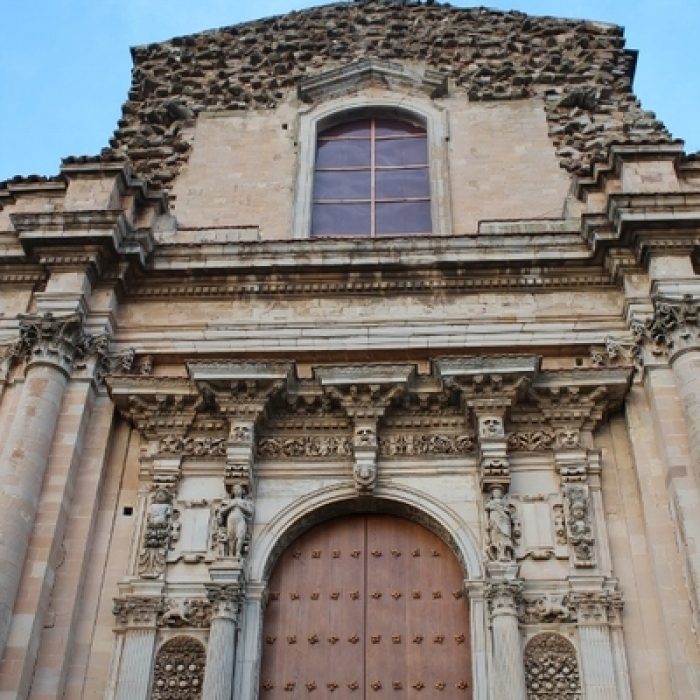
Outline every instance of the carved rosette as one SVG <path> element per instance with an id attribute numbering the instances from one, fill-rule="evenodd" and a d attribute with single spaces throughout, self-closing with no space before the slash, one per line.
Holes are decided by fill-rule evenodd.
<path id="1" fill-rule="evenodd" d="M 528 698 L 532 700 L 582 700 L 582 692 L 576 651 L 572 643 L 564 636 L 551 632 L 547 632 L 536 635 L 529 640 L 525 648 L 523 657 L 525 669 Z"/>
<path id="2" fill-rule="evenodd" d="M 151 700 L 197 700 L 201 698 L 206 660 L 206 652 L 203 644 L 198 640 L 192 637 L 181 635 L 168 640 L 159 649 L 155 659 L 151 696 Z"/>
<path id="3" fill-rule="evenodd" d="M 127 596 L 113 599 L 113 613 L 115 616 L 117 625 L 122 628 L 146 627 L 151 628 L 156 628 L 159 615 L 163 612 L 164 605 L 162 597 L 140 596 Z"/>

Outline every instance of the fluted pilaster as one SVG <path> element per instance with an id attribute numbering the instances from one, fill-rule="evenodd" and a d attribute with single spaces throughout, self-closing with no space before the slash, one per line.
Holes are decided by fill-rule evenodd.
<path id="1" fill-rule="evenodd" d="M 155 627 L 151 629 L 131 629 L 126 632 L 124 642 L 120 664 L 117 688 L 115 695 L 115 700 L 145 700 L 149 697 L 150 689 L 156 631 Z"/>

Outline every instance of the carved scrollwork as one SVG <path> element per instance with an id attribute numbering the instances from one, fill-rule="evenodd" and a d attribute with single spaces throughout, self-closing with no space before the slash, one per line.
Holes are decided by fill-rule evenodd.
<path id="1" fill-rule="evenodd" d="M 535 636 L 528 641 L 524 653 L 524 662 L 528 695 L 529 700 L 581 700 L 582 695 L 576 651 L 571 642 L 561 635 L 547 632 Z"/>
<path id="2" fill-rule="evenodd" d="M 183 636 L 176 636 L 163 644 L 156 655 L 151 696 L 152 700 L 197 700 L 201 698 L 206 658 L 206 653 L 203 644 L 193 637 Z"/>
<path id="3" fill-rule="evenodd" d="M 664 355 L 677 346 L 679 341 L 687 342 L 697 338 L 700 302 L 691 295 L 687 294 L 682 297 L 674 299 L 664 297 L 659 295 L 653 298 L 654 306 L 654 313 L 652 317 L 644 321 L 639 320 L 632 323 L 632 330 L 639 346 L 647 345 L 653 355 Z"/>
<path id="4" fill-rule="evenodd" d="M 475 448 L 475 437 L 470 434 L 459 435 L 433 434 L 400 434 L 384 436 L 379 440 L 379 453 L 384 457 L 418 456 L 427 455 L 457 455 L 469 453 Z"/>
<path id="5" fill-rule="evenodd" d="M 257 448 L 258 457 L 272 459 L 300 457 L 329 459 L 336 458 L 349 458 L 352 454 L 352 444 L 349 437 L 339 436 L 308 435 L 288 438 L 265 437 L 260 439 Z"/>
<path id="6" fill-rule="evenodd" d="M 192 436 L 184 437 L 176 435 L 167 435 L 160 439 L 158 447 L 158 452 L 162 454 L 171 454 L 192 457 L 219 457 L 226 456 L 226 437 L 198 436 Z"/>

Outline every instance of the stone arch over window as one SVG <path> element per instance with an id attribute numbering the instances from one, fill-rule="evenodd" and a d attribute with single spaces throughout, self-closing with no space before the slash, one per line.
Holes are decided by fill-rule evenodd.
<path id="1" fill-rule="evenodd" d="M 151 700 L 197 700 L 201 697 L 206 657 L 206 652 L 203 644 L 192 636 L 180 635 L 170 639 L 163 644 L 156 655 L 151 696 Z"/>
<path id="2" fill-rule="evenodd" d="M 531 638 L 525 647 L 524 658 L 528 696 L 529 700 L 581 700 L 582 695 L 576 651 L 572 643 L 564 636 L 551 632 L 537 634 Z"/>
<path id="3" fill-rule="evenodd" d="M 424 197 L 415 188 L 410 197 L 414 203 L 420 200 L 428 201 L 427 221 L 412 231 L 391 230 L 379 231 L 379 235 L 396 235 L 416 233 L 447 235 L 452 234 L 449 200 L 447 148 L 448 131 L 446 113 L 428 99 L 421 96 L 388 94 L 382 97 L 357 96 L 336 98 L 302 112 L 299 118 L 298 145 L 298 165 L 293 223 L 293 237 L 306 238 L 312 236 L 314 203 L 324 198 L 319 195 L 318 171 L 330 173 L 316 157 L 320 147 L 329 136 L 343 136 L 342 129 L 364 123 L 369 133 L 367 141 L 367 163 L 350 160 L 345 172 L 356 171 L 366 165 L 367 169 L 377 168 L 377 159 L 371 162 L 372 153 L 376 154 L 376 141 L 372 142 L 372 131 L 375 136 L 380 133 L 380 150 L 384 148 L 385 161 L 379 165 L 380 177 L 385 177 L 394 166 L 405 166 L 404 172 L 410 171 L 415 183 L 421 177 L 420 170 L 427 174 Z M 390 189 L 384 191 L 385 208 L 378 216 L 392 217 L 391 209 L 398 210 L 401 196 Z M 396 145 L 389 142 L 401 139 L 412 146 L 415 153 L 407 160 L 396 155 Z M 319 229 L 315 232 L 320 235 L 344 235 L 330 230 Z M 425 138 L 424 156 L 420 154 L 420 141 Z M 378 228 L 369 228 L 366 235 L 376 234 Z M 393 156 L 387 152 L 394 146 L 395 152 Z M 423 162 L 407 162 L 420 157 Z M 381 129 L 396 129 L 393 134 Z M 365 198 L 370 199 L 376 194 L 376 190 Z"/>

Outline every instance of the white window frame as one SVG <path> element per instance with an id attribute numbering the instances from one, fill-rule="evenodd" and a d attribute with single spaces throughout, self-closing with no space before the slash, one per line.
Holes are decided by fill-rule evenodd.
<path id="1" fill-rule="evenodd" d="M 299 112 L 297 132 L 298 162 L 291 235 L 294 239 L 311 238 L 311 224 L 315 157 L 318 134 L 330 126 L 366 116 L 375 116 L 396 118 L 419 124 L 426 130 L 428 147 L 428 158 L 430 185 L 432 236 L 445 236 L 452 235 L 448 179 L 448 157 L 447 148 L 449 136 L 447 112 L 434 106 L 433 102 L 409 95 L 389 95 L 380 97 L 368 96 L 340 97 Z"/>

